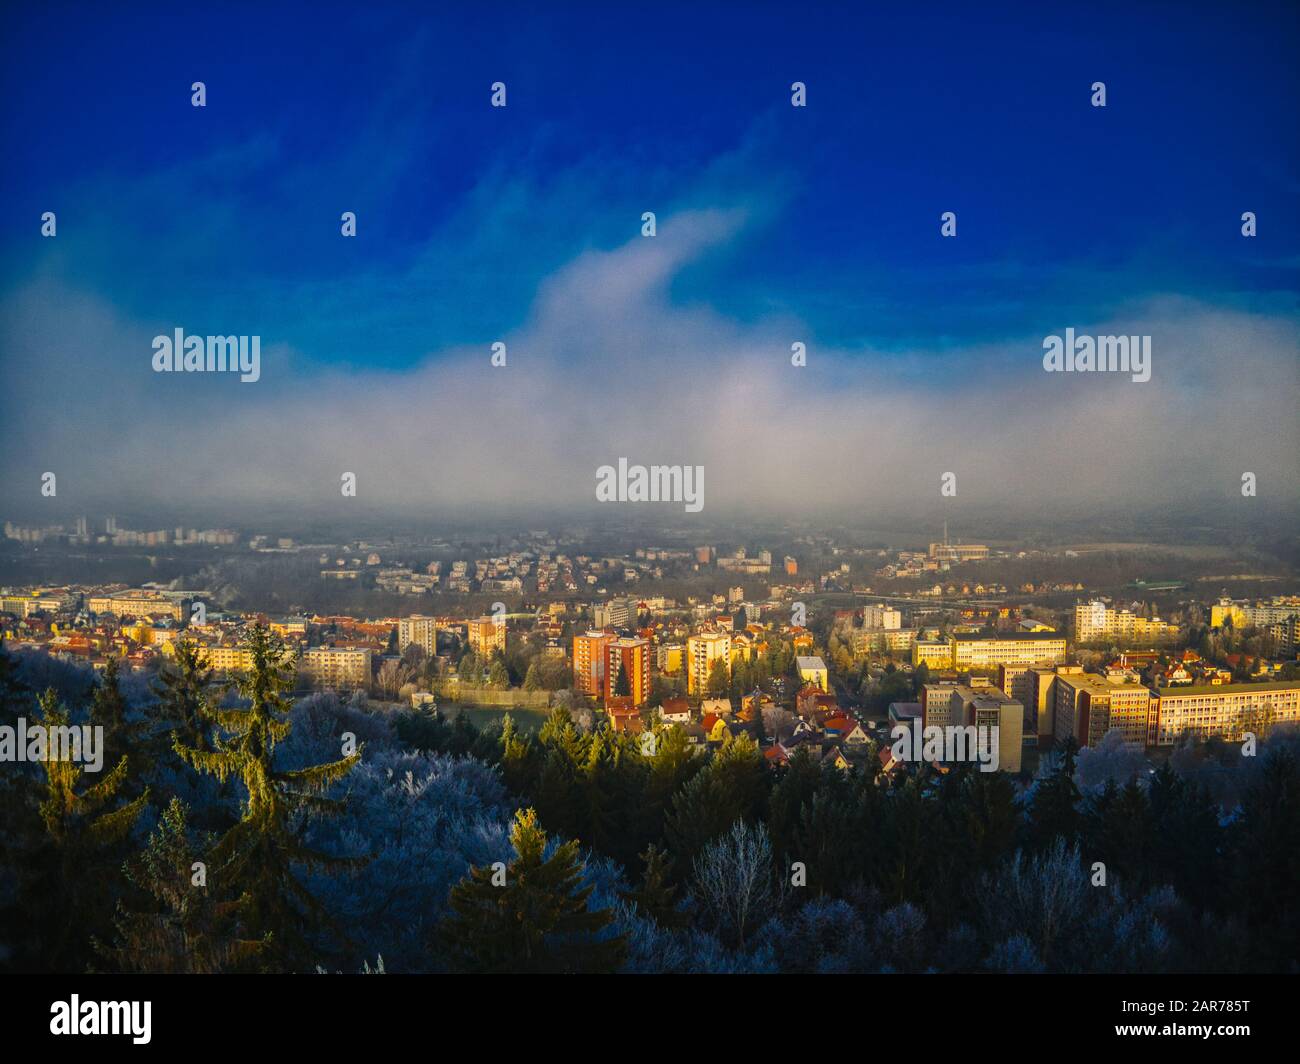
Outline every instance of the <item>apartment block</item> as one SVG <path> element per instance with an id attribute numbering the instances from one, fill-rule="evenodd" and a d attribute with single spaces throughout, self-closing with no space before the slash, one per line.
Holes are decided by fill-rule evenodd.
<path id="1" fill-rule="evenodd" d="M 863 611 L 863 627 L 867 629 L 899 629 L 901 625 L 901 611 L 890 607 L 881 605 L 867 605 Z"/>
<path id="2" fill-rule="evenodd" d="M 1162 745 L 1174 744 L 1186 737 L 1202 740 L 1215 736 L 1239 742 L 1244 732 L 1251 731 L 1258 735 L 1271 724 L 1300 722 L 1300 680 L 1284 682 L 1167 688 L 1162 691 L 1158 699 L 1155 743 Z"/>
<path id="3" fill-rule="evenodd" d="M 952 652 L 952 666 L 957 669 L 993 669 L 1003 665 L 1038 665 L 1064 663 L 1066 656 L 1066 639 L 1058 633 L 1001 632 L 992 634 L 970 633 L 958 633 L 951 636 Z"/>
<path id="4" fill-rule="evenodd" d="M 1178 627 L 1157 618 L 1148 619 L 1124 609 L 1114 609 L 1098 599 L 1086 604 L 1076 604 L 1074 614 L 1076 642 L 1082 643 L 1106 641 L 1125 642 L 1158 642 L 1176 638 L 1178 634 Z"/>
<path id="5" fill-rule="evenodd" d="M 1100 676 L 1088 673 L 1059 671 L 1055 682 L 1054 735 L 1058 742 L 1072 736 L 1079 746 L 1095 746 L 1112 728 L 1119 729 L 1127 742 L 1146 746 L 1151 744 L 1154 734 L 1154 699 L 1151 691 L 1143 685 L 1128 683 L 1113 683 Z"/>
<path id="6" fill-rule="evenodd" d="M 730 670 L 731 636 L 723 631 L 714 633 L 702 633 L 688 637 L 687 645 L 687 677 L 689 694 L 706 694 L 709 675 L 715 661 L 722 660 Z"/>
<path id="7" fill-rule="evenodd" d="M 299 671 L 316 685 L 324 687 L 368 687 L 372 677 L 371 669 L 372 653 L 369 648 L 346 648 L 316 647 L 304 650 L 299 661 Z"/>
<path id="8" fill-rule="evenodd" d="M 1024 706 L 987 682 L 976 684 L 960 684 L 950 688 L 948 722 L 954 725 L 973 725 L 978 729 L 996 729 L 999 756 L 998 767 L 1000 771 L 1019 773 L 1021 766 Z"/>
<path id="9" fill-rule="evenodd" d="M 617 695 L 620 675 L 625 678 L 628 686 L 627 696 L 631 698 L 631 705 L 640 706 L 648 701 L 650 694 L 650 642 L 641 638 L 618 638 L 604 644 L 605 662 L 603 682 L 603 696 L 606 702 Z"/>
<path id="10" fill-rule="evenodd" d="M 949 714 L 953 704 L 952 695 L 956 685 L 951 683 L 930 683 L 922 685 L 920 696 L 922 726 L 927 727 L 932 725 L 941 727 L 952 726 L 962 723 L 959 719 L 955 719 Z"/>
<path id="11" fill-rule="evenodd" d="M 437 654 L 437 626 L 435 618 L 421 615 L 412 615 L 400 619 L 397 626 L 399 651 L 403 652 L 411 645 L 420 646 L 430 658 Z"/>
<path id="12" fill-rule="evenodd" d="M 605 647 L 617 638 L 613 633 L 598 631 L 589 631 L 584 635 L 574 636 L 573 655 L 574 687 L 578 691 L 591 697 L 603 697 L 605 688 L 604 682 L 606 665 Z"/>
<path id="13" fill-rule="evenodd" d="M 491 657 L 497 650 L 504 654 L 506 649 L 507 629 L 505 622 L 486 617 L 467 621 L 467 634 L 470 647 L 479 657 Z"/>

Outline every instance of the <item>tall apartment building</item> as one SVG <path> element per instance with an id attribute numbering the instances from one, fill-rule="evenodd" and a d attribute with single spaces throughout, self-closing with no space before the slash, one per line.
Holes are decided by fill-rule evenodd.
<path id="1" fill-rule="evenodd" d="M 681 644 L 662 644 L 657 647 L 656 653 L 657 663 L 660 672 L 670 675 L 675 675 L 683 671 L 685 662 L 685 647 Z"/>
<path id="2" fill-rule="evenodd" d="M 1064 673 L 1081 673 L 1082 669 L 1077 666 L 1063 666 L 1056 668 L 1030 668 L 1019 680 L 1024 685 L 1025 695 L 1024 701 L 1027 725 L 1033 728 L 1039 743 L 1043 744 L 1054 740 L 1056 684 L 1058 675 Z"/>
<path id="3" fill-rule="evenodd" d="M 472 650 L 481 657 L 491 657 L 497 650 L 504 654 L 506 648 L 507 629 L 504 622 L 485 617 L 468 621 L 467 628 L 468 641 Z"/>
<path id="4" fill-rule="evenodd" d="M 303 650 L 299 663 L 299 671 L 319 686 L 330 687 L 369 687 L 371 680 L 371 650 L 367 648 L 348 648 L 316 647 Z"/>
<path id="5" fill-rule="evenodd" d="M 1300 681 L 1169 688 L 1164 689 L 1158 698 L 1155 742 L 1160 745 L 1175 744 L 1185 737 L 1202 740 L 1215 736 L 1238 742 L 1245 731 L 1258 734 L 1271 723 L 1300 723 Z"/>
<path id="6" fill-rule="evenodd" d="M 722 660 L 730 671 L 731 636 L 724 632 L 708 632 L 688 637 L 687 645 L 687 677 L 689 694 L 702 694 L 706 692 L 709 675 L 715 661 Z"/>
<path id="7" fill-rule="evenodd" d="M 429 657 L 434 657 L 437 652 L 437 626 L 435 618 L 421 615 L 413 615 L 400 619 L 397 626 L 399 651 L 403 652 L 412 644 L 421 647 Z"/>
<path id="8" fill-rule="evenodd" d="M 890 607 L 881 605 L 867 605 L 863 611 L 863 628 L 868 629 L 888 629 L 895 630 L 901 628 L 901 611 Z"/>
<path id="9" fill-rule="evenodd" d="M 956 685 L 952 683 L 929 683 L 922 685 L 920 693 L 921 715 L 922 727 L 936 726 L 943 727 L 957 725 L 963 722 L 951 716 L 952 703 L 952 695 Z"/>
<path id="10" fill-rule="evenodd" d="M 958 633 L 951 636 L 952 666 L 958 670 L 973 669 L 992 669 L 1002 665 L 1035 665 L 1064 663 L 1066 656 L 1066 638 L 1059 633 L 1000 632 L 991 634 L 971 633 Z"/>
<path id="11" fill-rule="evenodd" d="M 603 696 L 607 702 L 617 695 L 620 674 L 627 680 L 628 694 L 634 706 L 644 705 L 650 698 L 650 642 L 641 638 L 617 638 L 604 645 L 605 663 L 603 682 Z"/>
<path id="12" fill-rule="evenodd" d="M 1155 701 L 1151 691 L 1143 685 L 1131 683 L 1113 683 L 1100 676 L 1081 672 L 1059 670 L 1055 682 L 1054 721 L 1054 737 L 1060 742 L 1072 736 L 1079 746 L 1095 746 L 1111 729 L 1118 729 L 1126 741 L 1143 746 L 1152 745 L 1155 732 Z"/>
<path id="13" fill-rule="evenodd" d="M 1085 604 L 1076 604 L 1074 613 L 1076 642 L 1083 643 L 1109 640 L 1142 642 L 1167 640 L 1177 637 L 1178 628 L 1158 618 L 1147 619 L 1124 609 L 1114 609 L 1098 599 Z"/>
<path id="14" fill-rule="evenodd" d="M 590 631 L 583 635 L 574 636 L 573 655 L 574 685 L 576 690 L 591 697 L 602 697 L 604 693 L 604 682 L 606 663 L 605 647 L 617 638 L 613 633 L 598 631 Z"/>
<path id="15" fill-rule="evenodd" d="M 1028 678 L 1031 666 L 1002 664 L 998 666 L 996 686 L 1005 693 L 1023 703 L 1030 691 L 1030 682 Z"/>
<path id="16" fill-rule="evenodd" d="M 949 724 L 967 726 L 973 725 L 978 729 L 996 729 L 999 771 L 1018 773 L 1021 767 L 1024 709 L 1021 703 L 986 682 L 969 684 L 960 684 L 950 688 L 949 705 L 947 716 Z"/>

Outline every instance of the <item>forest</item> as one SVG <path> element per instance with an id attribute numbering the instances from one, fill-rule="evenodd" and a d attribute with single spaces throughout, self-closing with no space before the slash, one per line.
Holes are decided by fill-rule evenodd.
<path id="1" fill-rule="evenodd" d="M 0 652 L 1 723 L 86 724 L 103 729 L 104 765 L 98 774 L 73 761 L 6 762 L 0 782 L 0 965 L 14 972 L 1224 972 L 1292 972 L 1297 970 L 1300 864 L 1300 737 L 1278 728 L 1250 758 L 1230 749 L 1187 751 L 1119 784 L 1091 751 L 1059 750 L 1027 786 L 1004 774 L 929 768 L 886 781 L 870 770 L 823 768 L 799 754 L 775 771 L 745 736 L 701 754 L 678 728 L 657 729 L 652 744 L 557 708 L 535 736 L 504 724 L 481 731 L 465 720 L 322 693 L 293 699 L 292 657 L 274 634 L 257 626 L 246 635 L 254 667 L 234 684 L 216 683 L 197 648 L 183 644 L 157 677 L 127 676 L 112 663 L 101 676 L 43 655 Z"/>

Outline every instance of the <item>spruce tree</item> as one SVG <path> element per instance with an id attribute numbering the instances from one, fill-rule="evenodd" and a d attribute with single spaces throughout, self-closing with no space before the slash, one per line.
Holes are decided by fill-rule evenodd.
<path id="1" fill-rule="evenodd" d="M 45 780 L 39 787 L 39 817 L 44 833 L 27 861 L 25 871 L 31 879 L 23 894 L 33 901 L 33 926 L 40 939 L 41 963 L 56 971 L 73 971 L 85 965 L 92 936 L 107 929 L 114 905 L 112 868 L 120 858 L 120 847 L 148 803 L 147 789 L 132 801 L 117 805 L 128 782 L 128 758 L 123 754 L 113 768 L 95 782 L 83 787 L 87 773 L 80 761 L 52 758 L 53 749 L 47 749 L 47 759 L 39 763 Z M 41 722 L 47 729 L 71 728 L 69 711 L 59 704 L 56 692 L 51 687 L 39 699 Z"/>
<path id="2" fill-rule="evenodd" d="M 156 716 L 176 731 L 177 736 L 184 745 L 200 750 L 208 748 L 207 736 L 211 712 L 209 692 L 212 676 L 207 659 L 199 645 L 187 639 L 180 639 L 174 645 L 174 660 L 161 668 L 153 688 L 159 700 Z"/>
<path id="3" fill-rule="evenodd" d="M 534 692 L 542 688 L 541 674 L 536 661 L 532 661 L 528 666 L 523 684 L 523 690 L 530 692 Z"/>
<path id="4" fill-rule="evenodd" d="M 618 667 L 618 671 L 613 690 L 613 695 L 621 697 L 627 697 L 632 695 L 630 680 L 627 671 L 620 660 Z"/>
<path id="5" fill-rule="evenodd" d="M 189 827 L 187 805 L 173 797 L 142 852 L 124 864 L 126 879 L 141 892 L 143 903 L 136 908 L 119 903 L 112 946 L 97 945 L 111 970 L 142 973 L 199 974 L 225 971 L 257 953 L 262 943 L 237 941 L 229 935 L 231 903 L 218 903 L 206 885 L 206 866 L 201 857 L 216 840 Z"/>
<path id="6" fill-rule="evenodd" d="M 243 646 L 250 652 L 250 668 L 236 683 L 237 690 L 250 704 L 248 709 L 207 711 L 217 728 L 210 751 L 196 748 L 174 739 L 175 750 L 195 769 L 225 779 L 240 779 L 247 792 L 241 818 L 221 839 L 209 854 L 209 878 L 221 893 L 235 895 L 240 939 L 265 941 L 259 964 L 265 968 L 291 968 L 308 960 L 307 934 L 326 914 L 295 872 L 297 864 L 328 870 L 357 865 L 359 860 L 335 857 L 310 849 L 301 840 L 302 814 L 341 812 L 342 802 L 325 798 L 322 794 L 360 761 L 360 750 L 335 762 L 288 771 L 274 767 L 274 748 L 289 735 L 290 724 L 283 718 L 290 706 L 284 695 L 295 684 L 290 653 L 280 637 L 259 624 L 245 634 Z"/>
<path id="7" fill-rule="evenodd" d="M 677 928 L 685 925 L 687 917 L 676 908 L 677 890 L 674 880 L 674 863 L 666 850 L 651 844 L 641 855 L 644 871 L 640 885 L 636 890 L 623 893 L 623 899 L 636 905 L 640 911 L 664 928 Z"/>
<path id="8" fill-rule="evenodd" d="M 1027 827 L 1031 843 L 1046 851 L 1059 837 L 1069 846 L 1077 839 L 1080 823 L 1079 805 L 1080 793 L 1074 779 L 1077 744 L 1071 736 L 1065 741 L 1060 757 L 1046 777 L 1038 781 L 1029 806 Z"/>
<path id="9" fill-rule="evenodd" d="M 124 756 L 128 759 L 128 786 L 135 794 L 145 761 L 145 733 L 142 724 L 127 721 L 128 704 L 121 690 L 119 658 L 109 655 L 103 674 L 94 690 L 90 710 L 90 722 L 92 726 L 103 728 L 105 762 L 114 764 Z"/>
<path id="10" fill-rule="evenodd" d="M 516 854 L 503 871 L 489 866 L 474 868 L 450 891 L 450 911 L 440 930 L 454 967 L 475 972 L 550 973 L 611 973 L 621 964 L 626 949 L 623 936 L 596 937 L 613 921 L 610 910 L 589 911 L 588 903 L 593 887 L 580 885 L 584 869 L 575 840 L 561 844 L 546 858 L 546 834 L 538 824 L 535 810 L 529 809 L 517 812 L 510 838 Z"/>

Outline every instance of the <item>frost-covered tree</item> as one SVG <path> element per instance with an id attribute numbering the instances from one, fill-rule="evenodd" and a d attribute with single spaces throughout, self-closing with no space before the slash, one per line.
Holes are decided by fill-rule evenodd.
<path id="1" fill-rule="evenodd" d="M 774 911 L 778 898 L 775 882 L 771 844 L 765 827 L 738 820 L 725 835 L 706 846 L 693 862 L 692 894 L 711 916 L 714 924 L 724 939 L 743 947 L 748 935 L 758 928 Z"/>

